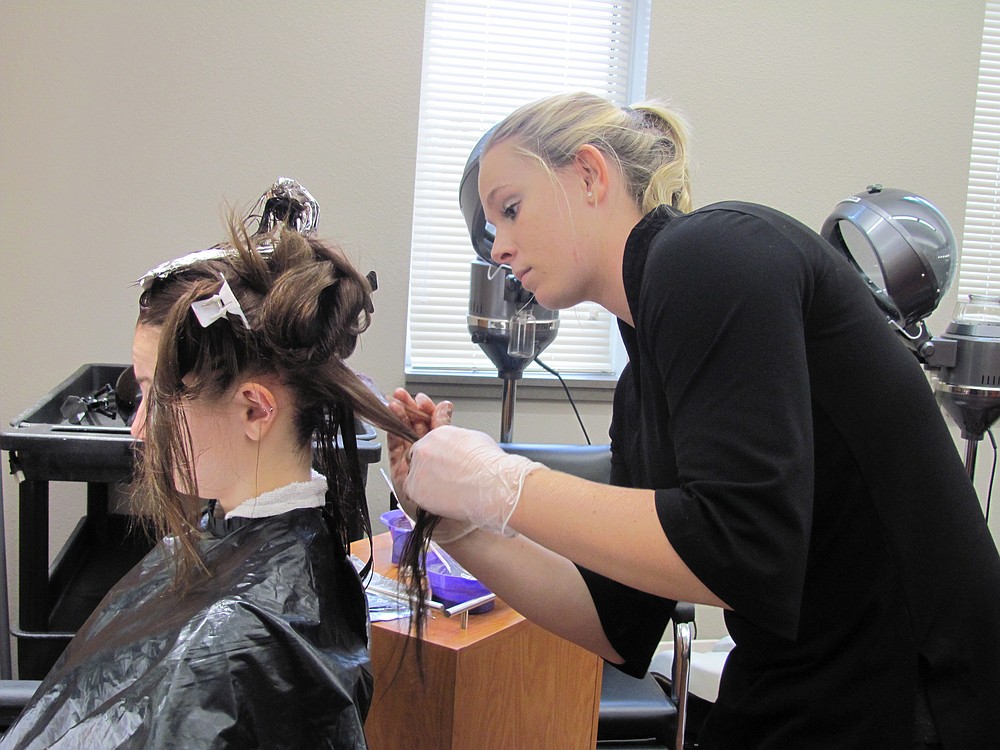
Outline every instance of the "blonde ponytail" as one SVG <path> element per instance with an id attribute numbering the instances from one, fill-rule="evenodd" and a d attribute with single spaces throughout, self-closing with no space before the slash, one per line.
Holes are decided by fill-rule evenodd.
<path id="1" fill-rule="evenodd" d="M 644 213 L 650 211 L 658 205 L 666 204 L 686 213 L 692 209 L 688 152 L 689 126 L 681 115 L 654 101 L 634 105 L 630 108 L 653 130 L 661 134 L 652 149 L 661 148 L 666 152 L 656 168 L 650 173 L 646 187 L 642 194 L 641 207 Z"/>

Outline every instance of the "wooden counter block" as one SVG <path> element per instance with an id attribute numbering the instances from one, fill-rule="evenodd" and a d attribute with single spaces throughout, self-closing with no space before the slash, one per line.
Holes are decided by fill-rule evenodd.
<path id="1" fill-rule="evenodd" d="M 462 631 L 459 617 L 446 618 L 438 612 L 428 619 L 422 650 L 423 679 L 416 661 L 416 641 L 408 631 L 408 620 L 373 623 L 371 648 L 375 685 L 374 697 L 365 728 L 371 750 L 522 750 L 557 748 L 564 750 L 595 748 L 603 663 L 597 656 L 530 623 L 500 600 L 493 611 L 469 617 L 469 628 Z M 374 537 L 375 571 L 395 578 L 395 566 L 391 565 L 389 534 Z M 355 555 L 367 559 L 367 541 L 354 543 Z"/>

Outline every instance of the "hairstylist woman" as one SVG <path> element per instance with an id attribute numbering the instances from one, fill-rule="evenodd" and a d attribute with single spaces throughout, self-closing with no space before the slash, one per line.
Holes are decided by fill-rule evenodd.
<path id="1" fill-rule="evenodd" d="M 918 362 L 890 330 L 855 270 L 819 236 L 786 215 L 758 205 L 730 201 L 690 212 L 684 127 L 674 115 L 655 105 L 620 109 L 596 97 L 568 94 L 529 104 L 502 121 L 483 152 L 479 188 L 487 219 L 497 228 L 492 258 L 509 266 L 542 305 L 559 309 L 590 299 L 617 315 L 630 361 L 617 386 L 611 430 L 614 487 L 591 483 L 504 453 L 485 435 L 445 425 L 412 444 L 391 439 L 394 472 L 407 502 L 452 520 L 439 527 L 446 548 L 512 606 L 543 626 L 594 651 L 631 674 L 644 673 L 677 599 L 723 607 L 735 647 L 727 662 L 718 697 L 699 737 L 703 748 L 996 748 L 1000 738 L 1000 560 L 966 473 Z M 397 391 L 396 400 L 435 413 L 436 423 L 446 422 L 441 405 Z"/>

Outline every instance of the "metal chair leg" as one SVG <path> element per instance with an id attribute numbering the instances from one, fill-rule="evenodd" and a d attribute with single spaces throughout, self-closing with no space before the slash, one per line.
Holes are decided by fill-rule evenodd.
<path id="1" fill-rule="evenodd" d="M 674 630 L 674 655 L 672 669 L 671 699 L 677 708 L 677 723 L 674 750 L 683 750 L 687 721 L 687 709 L 690 681 L 690 672 L 692 643 L 696 636 L 696 626 L 693 621 L 676 623 Z"/>
<path id="2" fill-rule="evenodd" d="M 12 665 L 9 609 L 5 529 L 2 480 L 0 480 L 0 679 L 9 681 L 12 677 Z"/>

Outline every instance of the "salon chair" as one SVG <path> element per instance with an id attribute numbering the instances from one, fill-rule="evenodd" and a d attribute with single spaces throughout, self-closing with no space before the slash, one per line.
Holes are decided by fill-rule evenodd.
<path id="1" fill-rule="evenodd" d="M 598 750 L 624 750 L 631 748 L 683 750 L 686 730 L 691 646 L 695 636 L 694 605 L 680 602 L 673 615 L 674 660 L 670 677 L 649 672 L 641 679 L 632 678 L 609 665 L 604 668 L 598 724 Z M 579 445 L 503 443 L 504 450 L 542 463 L 550 468 L 593 481 L 609 483 L 611 471 L 611 454 L 609 445 Z"/>

